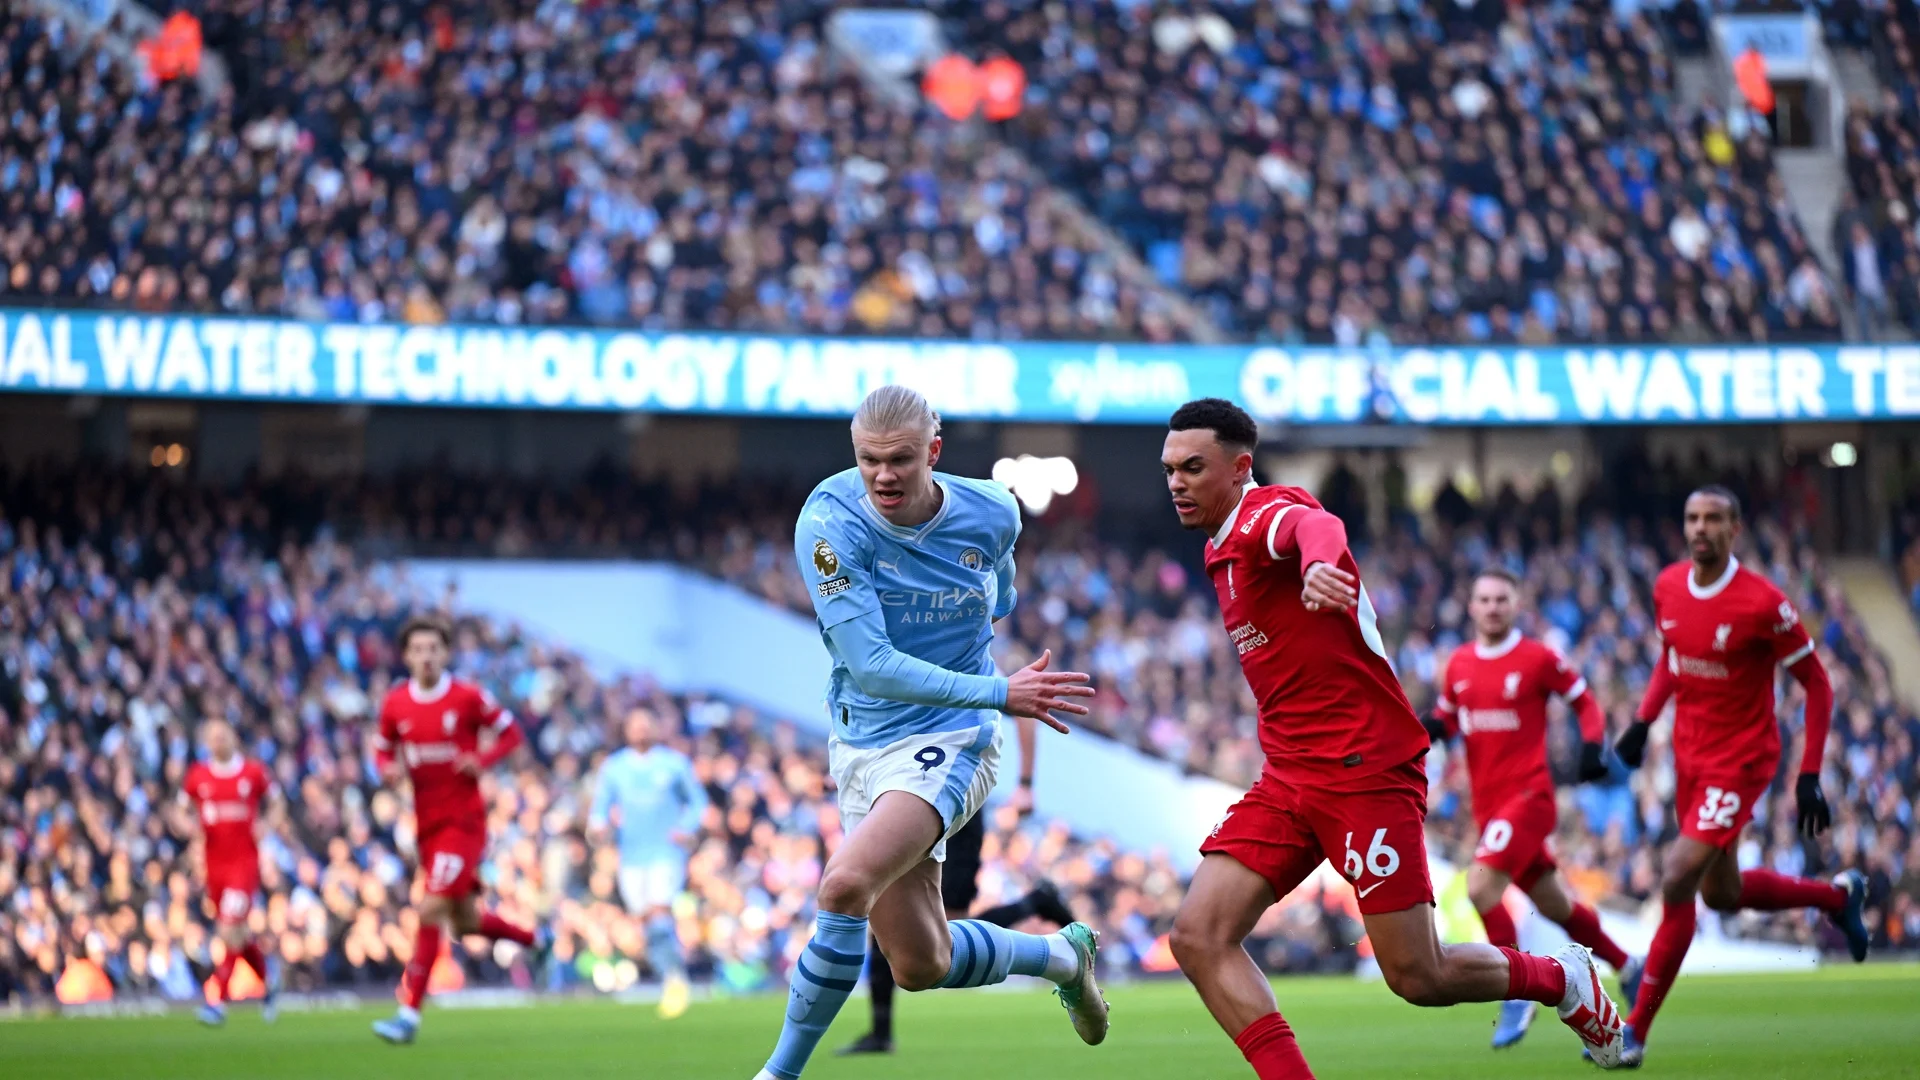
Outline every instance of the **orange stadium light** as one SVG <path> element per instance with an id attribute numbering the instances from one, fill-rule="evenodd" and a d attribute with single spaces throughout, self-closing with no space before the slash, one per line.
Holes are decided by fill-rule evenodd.
<path id="1" fill-rule="evenodd" d="M 998 56 L 985 62 L 979 69 L 984 99 L 984 115 L 991 121 L 1004 121 L 1018 116 L 1022 110 L 1027 82 L 1026 74 L 1020 64 L 1008 57 Z"/>
<path id="2" fill-rule="evenodd" d="M 958 121 L 970 118 L 979 106 L 983 92 L 983 82 L 981 70 L 965 57 L 957 54 L 950 54 L 929 65 L 923 83 L 923 93 L 949 119 Z"/>

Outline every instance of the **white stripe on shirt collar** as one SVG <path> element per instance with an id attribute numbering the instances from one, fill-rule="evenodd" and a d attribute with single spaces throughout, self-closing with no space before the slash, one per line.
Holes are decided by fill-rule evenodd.
<path id="1" fill-rule="evenodd" d="M 1474 644 L 1475 655 L 1482 660 L 1491 660 L 1507 655 L 1520 643 L 1522 635 L 1517 627 L 1513 627 L 1501 641 L 1489 647 L 1477 639 Z"/>
<path id="2" fill-rule="evenodd" d="M 412 679 L 407 680 L 410 698 L 418 704 L 429 704 L 437 701 L 446 695 L 451 686 L 451 675 L 444 670 L 437 683 L 430 687 L 423 688 Z"/>
<path id="3" fill-rule="evenodd" d="M 1221 527 L 1214 535 L 1212 539 L 1216 547 L 1224 544 L 1234 526 L 1237 522 L 1238 515 L 1244 503 L 1246 495 L 1258 486 L 1250 477 L 1246 484 L 1242 487 L 1240 499 L 1236 502 L 1235 507 Z"/>
<path id="4" fill-rule="evenodd" d="M 1689 568 L 1686 577 L 1687 584 L 1690 594 L 1697 599 L 1710 599 L 1718 595 L 1732 581 L 1740 566 L 1737 556 L 1729 555 L 1728 566 L 1720 577 L 1713 583 L 1703 586 L 1696 582 L 1693 568 Z"/>

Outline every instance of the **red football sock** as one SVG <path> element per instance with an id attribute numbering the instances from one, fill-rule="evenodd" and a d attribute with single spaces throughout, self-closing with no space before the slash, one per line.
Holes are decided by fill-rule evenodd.
<path id="1" fill-rule="evenodd" d="M 216 1004 L 229 1000 L 229 986 L 231 977 L 238 955 L 236 951 L 229 947 L 216 967 L 212 977 L 217 997 Z"/>
<path id="2" fill-rule="evenodd" d="M 423 922 L 419 927 L 416 936 L 413 956 L 407 965 L 402 977 L 401 1000 L 406 1005 L 417 1010 L 427 997 L 430 972 L 440 953 L 443 931 L 437 924 Z"/>
<path id="3" fill-rule="evenodd" d="M 1479 912 L 1485 928 L 1488 942 L 1494 946 L 1513 949 L 1518 947 L 1517 929 L 1511 916 L 1503 904 L 1497 903 L 1487 911 Z"/>
<path id="4" fill-rule="evenodd" d="M 1662 916 L 1648 953 L 1636 1006 L 1628 1021 L 1639 1038 L 1644 1040 L 1680 969 L 1694 935 L 1697 919 L 1696 902 L 1691 898 L 1680 904 L 1664 903 Z"/>
<path id="5" fill-rule="evenodd" d="M 257 942 L 249 941 L 240 951 L 240 958 L 245 961 L 264 982 L 267 976 L 267 966 L 265 954 Z"/>
<path id="6" fill-rule="evenodd" d="M 1602 928 L 1598 914 L 1591 906 L 1575 904 L 1569 917 L 1562 925 L 1572 940 L 1588 948 L 1599 958 L 1617 971 L 1624 967 L 1628 960 L 1628 955 Z"/>
<path id="7" fill-rule="evenodd" d="M 1549 957 L 1538 956 L 1502 946 L 1500 950 L 1509 961 L 1509 984 L 1505 999 L 1510 1000 L 1528 1000 L 1556 1008 L 1566 996 L 1566 972 L 1559 962 Z"/>
<path id="8" fill-rule="evenodd" d="M 534 934 L 533 930 L 511 922 L 492 912 L 486 912 L 480 915 L 478 934 L 493 939 L 507 939 L 529 948 L 534 942 Z"/>
<path id="9" fill-rule="evenodd" d="M 1275 1012 L 1262 1017 L 1247 1026 L 1234 1040 L 1260 1080 L 1314 1080 L 1314 1076 L 1301 1052 L 1291 1028 L 1279 1013 Z"/>
<path id="10" fill-rule="evenodd" d="M 1846 904 L 1847 894 L 1841 888 L 1829 882 L 1787 876 L 1765 869 L 1753 869 L 1741 873 L 1740 907 L 1748 910 L 1771 911 L 1805 908 L 1816 908 L 1828 912 L 1840 910 Z"/>

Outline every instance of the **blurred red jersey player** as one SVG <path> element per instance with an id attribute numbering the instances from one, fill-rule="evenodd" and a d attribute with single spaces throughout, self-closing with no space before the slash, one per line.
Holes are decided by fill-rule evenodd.
<path id="1" fill-rule="evenodd" d="M 1547 758 L 1548 702 L 1558 695 L 1576 711 L 1582 735 L 1581 780 L 1597 780 L 1608 774 L 1602 753 L 1606 721 L 1581 675 L 1552 647 L 1523 635 L 1515 624 L 1520 587 L 1518 579 L 1504 569 L 1490 568 L 1476 575 L 1470 587 L 1469 612 L 1475 638 L 1453 652 L 1440 674 L 1437 699 L 1429 730 L 1436 742 L 1458 735 L 1463 740 L 1479 841 L 1468 876 L 1468 891 L 1494 946 L 1518 947 L 1518 931 L 1503 902 L 1510 883 L 1528 895 L 1542 915 L 1563 927 L 1569 936 L 1622 973 L 1623 985 L 1632 987 L 1639 969 L 1603 930 L 1596 910 L 1569 897 L 1549 847 L 1558 820 L 1554 786 Z M 1532 1001 L 1509 1001 L 1504 1005 L 1492 1039 L 1495 1049 L 1513 1046 L 1526 1034 L 1536 1007 Z"/>
<path id="2" fill-rule="evenodd" d="M 1770 580 L 1741 566 L 1731 549 L 1741 530 L 1740 501 L 1726 488 L 1711 485 L 1691 493 L 1684 507 L 1684 532 L 1691 559 L 1665 568 L 1654 584 L 1654 607 L 1663 644 L 1637 720 L 1616 744 L 1616 753 L 1630 768 L 1641 764 L 1649 728 L 1670 697 L 1676 699 L 1673 741 L 1676 810 L 1680 835 L 1666 848 L 1662 868 L 1663 915 L 1646 958 L 1644 978 L 1626 1031 L 1626 1057 L 1636 1067 L 1643 1058 L 1645 1038 L 1695 935 L 1697 895 L 1716 911 L 1821 909 L 1844 934 L 1855 961 L 1864 960 L 1870 941 L 1861 916 L 1867 886 L 1858 871 L 1844 872 L 1831 883 L 1784 875 L 1768 869 L 1740 870 L 1733 848 L 1776 775 L 1781 751 L 1776 705 L 1776 669 L 1783 665 L 1805 689 L 1805 743 L 1796 784 L 1798 830 L 1810 842 L 1831 825 L 1831 813 L 1820 788 L 1819 777 L 1834 695 L 1814 645 L 1791 603 Z"/>
<path id="3" fill-rule="evenodd" d="M 1203 858 L 1176 918 L 1171 944 L 1180 966 L 1261 1080 L 1306 1080 L 1313 1076 L 1262 972 L 1243 946 L 1263 913 L 1328 859 L 1350 880 L 1382 974 L 1393 991 L 1411 1003 L 1428 1006 L 1521 999 L 1552 1005 L 1605 1067 L 1617 1061 L 1621 1023 L 1586 949 L 1571 944 L 1551 958 L 1483 944 L 1442 945 L 1435 930 L 1424 836 L 1427 738 L 1390 665 L 1342 523 L 1299 488 L 1256 485 L 1250 476 L 1258 429 L 1247 413 L 1221 398 L 1184 404 L 1171 419 L 1161 461 L 1173 504 L 1183 526 L 1209 534 L 1204 563 L 1260 713 L 1259 736 L 1266 760 L 1261 777 L 1200 846 Z"/>
<path id="4" fill-rule="evenodd" d="M 536 946 L 536 932 L 480 908 L 478 873 L 487 845 L 486 810 L 479 777 L 521 745 L 524 738 L 513 717 L 480 688 L 453 678 L 446 670 L 452 642 L 450 626 L 434 618 L 414 618 L 403 625 L 398 640 L 410 679 L 390 691 L 381 706 L 378 730 L 372 740 L 377 765 L 386 784 L 397 786 L 403 774 L 412 784 L 422 898 L 417 912 L 419 923 L 412 956 L 403 974 L 398 1015 L 374 1024 L 375 1033 L 392 1044 L 411 1043 L 417 1035 L 431 968 L 441 952 L 445 926 L 459 934 L 509 940 L 530 948 Z"/>
<path id="5" fill-rule="evenodd" d="M 271 1022 L 276 1015 L 277 970 L 270 972 L 267 956 L 251 935 L 248 924 L 254 898 L 260 887 L 259 825 L 258 810 L 272 783 L 263 765 L 240 754 L 236 734 L 227 722 L 215 719 L 206 724 L 201 735 L 209 758 L 190 767 L 182 789 L 193 805 L 201 827 L 207 898 L 215 910 L 216 932 L 225 948 L 199 1015 L 202 1022 L 214 1027 L 222 1024 L 233 968 L 243 959 L 264 985 L 263 1017 Z"/>

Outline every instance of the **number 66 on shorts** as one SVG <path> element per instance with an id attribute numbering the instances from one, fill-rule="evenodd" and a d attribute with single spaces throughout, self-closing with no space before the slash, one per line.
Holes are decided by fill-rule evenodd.
<path id="1" fill-rule="evenodd" d="M 1362 914 L 1385 914 L 1433 901 L 1424 843 L 1425 771 L 1419 759 L 1363 779 L 1354 790 L 1303 789 L 1266 774 L 1233 808 L 1201 848 L 1203 854 L 1227 855 L 1266 879 L 1278 899 L 1290 893 L 1326 858 L 1352 885 Z"/>

